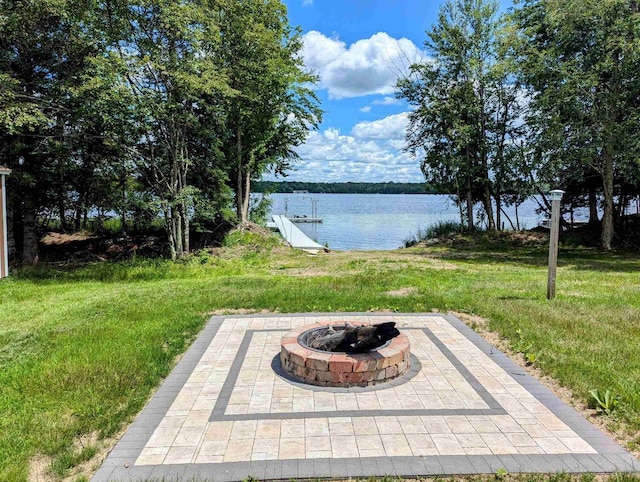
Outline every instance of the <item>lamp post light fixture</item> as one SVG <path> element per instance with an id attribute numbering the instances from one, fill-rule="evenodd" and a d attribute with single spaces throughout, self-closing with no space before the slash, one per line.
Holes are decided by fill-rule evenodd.
<path id="1" fill-rule="evenodd" d="M 564 193 L 564 191 L 556 189 L 549 192 L 549 194 L 552 204 L 551 220 L 550 225 L 550 241 L 549 250 L 548 273 L 547 296 L 549 300 L 555 298 L 555 292 L 556 276 L 557 262 L 560 216 L 560 202 Z"/>

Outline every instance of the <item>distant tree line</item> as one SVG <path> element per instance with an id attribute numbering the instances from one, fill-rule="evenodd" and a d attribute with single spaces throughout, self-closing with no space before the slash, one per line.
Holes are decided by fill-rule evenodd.
<path id="1" fill-rule="evenodd" d="M 253 191 L 257 193 L 292 193 L 296 191 L 307 191 L 310 193 L 330 193 L 359 194 L 363 193 L 370 194 L 435 194 L 439 192 L 424 183 L 398 183 L 392 182 L 370 183 L 346 182 L 324 183 L 315 183 L 288 181 L 284 182 L 268 181 L 261 181 L 253 183 Z"/>
<path id="2" fill-rule="evenodd" d="M 509 12 L 499 17 L 496 0 L 448 0 L 441 8 L 437 22 L 428 32 L 426 61 L 412 66 L 409 74 L 397 83 L 397 96 L 406 99 L 411 106 L 407 136 L 407 150 L 419 158 L 427 183 L 454 193 L 460 210 L 461 222 L 471 229 L 480 219 L 490 229 L 499 229 L 505 205 L 517 205 L 536 193 L 543 209 L 550 208 L 545 194 L 554 187 L 566 191 L 563 201 L 565 208 L 588 207 L 590 227 L 599 232 L 601 248 L 610 249 L 615 238 L 622 236 L 624 208 L 640 193 L 640 91 L 640 8 L 637 0 L 522 0 Z M 473 210 L 481 205 L 481 218 Z"/>
<path id="3" fill-rule="evenodd" d="M 294 149 L 320 121 L 322 112 L 312 88 L 316 78 L 305 70 L 299 53 L 302 46 L 300 32 L 289 25 L 285 6 L 278 0 L 102 0 L 92 3 L 76 0 L 7 0 L 0 3 L 0 163 L 14 170 L 8 180 L 8 219 L 10 256 L 29 264 L 37 260 L 38 229 L 43 220 L 55 218 L 63 231 L 86 228 L 88 217 L 116 211 L 126 231 L 149 218 L 162 219 L 173 259 L 188 253 L 190 233 L 196 229 L 207 230 L 223 223 L 248 222 L 251 184 L 267 171 L 282 172 L 298 157 Z"/>

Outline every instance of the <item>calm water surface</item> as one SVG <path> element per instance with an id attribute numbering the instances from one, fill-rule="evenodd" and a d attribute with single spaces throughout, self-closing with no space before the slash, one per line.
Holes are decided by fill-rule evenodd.
<path id="1" fill-rule="evenodd" d="M 459 211 L 448 195 L 333 194 L 287 194 L 278 193 L 269 195 L 273 202 L 271 214 L 286 214 L 289 218 L 295 215 L 312 217 L 313 200 L 317 201 L 317 216 L 323 219 L 322 224 L 298 224 L 297 226 L 311 238 L 336 250 L 390 250 L 403 246 L 405 240 L 414 236 L 418 231 L 443 220 L 459 220 Z M 519 207 L 520 227 L 532 228 L 538 225 L 543 216 L 534 213 L 537 203 L 533 200 L 528 200 Z M 515 224 L 515 212 L 512 207 L 507 212 Z"/>

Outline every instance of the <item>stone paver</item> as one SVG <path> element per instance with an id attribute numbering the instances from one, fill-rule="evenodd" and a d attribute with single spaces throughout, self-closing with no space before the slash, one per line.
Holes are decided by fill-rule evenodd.
<path id="1" fill-rule="evenodd" d="M 629 454 L 452 315 L 433 314 L 294 314 L 214 317 L 96 473 L 93 481 L 146 479 L 209 480 L 277 479 L 299 477 L 361 477 L 373 475 L 403 476 L 490 473 L 502 468 L 512 472 L 595 472 L 640 471 L 640 462 Z M 314 323 L 344 320 L 375 323 L 392 320 L 411 343 L 411 368 L 405 375 L 385 384 L 371 387 L 335 388 L 304 385 L 290 379 L 280 365 L 281 340 L 289 331 Z"/>

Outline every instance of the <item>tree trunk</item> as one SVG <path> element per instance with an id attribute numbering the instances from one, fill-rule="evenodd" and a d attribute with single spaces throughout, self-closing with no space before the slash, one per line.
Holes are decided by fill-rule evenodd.
<path id="1" fill-rule="evenodd" d="M 183 237 L 182 230 L 182 222 L 180 210 L 179 208 L 172 208 L 172 217 L 174 233 L 175 245 L 176 256 L 181 257 L 184 255 Z"/>
<path id="2" fill-rule="evenodd" d="M 188 198 L 184 196 L 184 191 L 187 187 L 187 174 L 189 162 L 188 153 L 183 144 L 180 148 L 180 155 L 178 156 L 177 163 L 178 191 L 181 195 L 178 210 L 179 239 L 180 247 L 178 256 L 183 257 L 189 254 L 189 205 Z"/>
<path id="3" fill-rule="evenodd" d="M 182 251 L 179 256 L 184 256 L 188 254 L 190 250 L 189 235 L 189 227 L 188 204 L 185 202 L 181 204 L 180 218 L 182 241 L 181 239 Z"/>
<path id="4" fill-rule="evenodd" d="M 589 188 L 588 196 L 589 198 L 589 222 L 588 220 L 589 225 L 596 225 L 599 221 L 597 209 L 597 202 L 596 187 L 592 185 Z"/>
<path id="5" fill-rule="evenodd" d="M 122 192 L 122 196 L 121 219 L 121 231 L 126 237 L 127 233 L 126 204 L 126 181 L 123 177 L 121 186 Z"/>
<path id="6" fill-rule="evenodd" d="M 23 223 L 23 217 L 24 207 L 22 194 L 24 187 L 16 184 L 15 189 L 20 191 L 20 195 L 16 195 L 12 193 L 12 190 L 8 190 L 8 195 L 10 199 L 8 202 L 12 208 L 12 216 L 11 229 L 9 233 L 9 238 L 8 243 L 10 247 L 13 246 L 13 258 L 16 263 L 20 263 L 22 259 L 23 241 L 24 236 Z"/>
<path id="7" fill-rule="evenodd" d="M 498 231 L 502 230 L 501 214 L 502 210 L 501 205 L 501 198 L 500 194 L 496 194 L 495 196 L 496 208 L 496 222 Z"/>
<path id="8" fill-rule="evenodd" d="M 74 227 L 75 231 L 79 231 L 81 227 L 82 218 L 84 201 L 84 193 L 79 193 L 78 203 L 76 209 Z"/>
<path id="9" fill-rule="evenodd" d="M 243 214 L 243 219 L 248 220 L 249 218 L 250 195 L 251 179 L 251 173 L 248 167 L 244 175 L 243 188 L 243 202 L 242 206 Z"/>
<path id="10" fill-rule="evenodd" d="M 484 191 L 483 202 L 488 221 L 488 230 L 496 230 L 495 220 L 493 214 L 493 209 L 491 193 L 488 185 L 485 182 Z"/>
<path id="11" fill-rule="evenodd" d="M 473 207 L 473 199 L 471 191 L 468 191 L 466 196 L 467 210 L 467 219 L 468 227 L 469 231 L 473 231 L 475 228 L 474 224 Z"/>
<path id="12" fill-rule="evenodd" d="M 38 261 L 38 240 L 36 228 L 36 205 L 33 193 L 28 191 L 24 193 L 23 232 L 23 239 L 22 262 L 26 265 L 35 265 Z"/>
<path id="13" fill-rule="evenodd" d="M 611 250 L 611 245 L 614 234 L 614 204 L 613 200 L 614 194 L 614 183 L 613 160 L 611 153 L 606 150 L 603 155 L 604 164 L 602 174 L 604 202 L 604 211 L 602 221 L 601 244 L 603 250 Z"/>
<path id="14" fill-rule="evenodd" d="M 618 198 L 618 202 L 615 206 L 615 213 L 614 222 L 616 225 L 619 223 L 620 219 L 624 217 L 625 211 L 625 207 L 627 203 L 627 197 L 624 184 L 621 184 L 620 188 L 620 192 Z"/>
<path id="15" fill-rule="evenodd" d="M 502 207 L 498 208 L 500 209 L 506 218 L 508 222 L 509 222 L 512 229 L 516 229 L 516 227 L 511 219 L 506 212 Z"/>
<path id="16" fill-rule="evenodd" d="M 58 192 L 57 198 L 60 221 L 61 229 L 63 232 L 67 232 L 68 229 L 66 220 L 65 211 L 64 194 L 63 196 L 62 192 Z"/>
<path id="17" fill-rule="evenodd" d="M 7 239 L 8 258 L 10 262 L 16 259 L 16 243 L 14 233 L 15 233 L 14 224 L 14 207 L 13 200 L 7 195 L 6 215 Z"/>
<path id="18" fill-rule="evenodd" d="M 458 185 L 457 181 L 456 183 L 457 199 L 457 205 L 459 210 L 460 222 L 460 226 L 462 230 L 464 227 L 464 212 L 463 203 L 460 191 Z"/>
<path id="19" fill-rule="evenodd" d="M 164 212 L 165 230 L 167 234 L 169 243 L 170 255 L 172 260 L 175 260 L 177 257 L 177 245 L 174 228 L 173 221 L 172 211 L 170 207 L 165 207 L 163 210 Z"/>
<path id="20" fill-rule="evenodd" d="M 243 208 L 244 206 L 244 200 L 243 196 L 244 190 L 244 177 L 242 155 L 242 134 L 240 129 L 238 127 L 236 134 L 236 149 L 237 163 L 236 170 L 237 168 L 236 191 L 236 209 L 238 218 L 241 224 L 246 224 L 247 222 L 246 216 Z"/>

